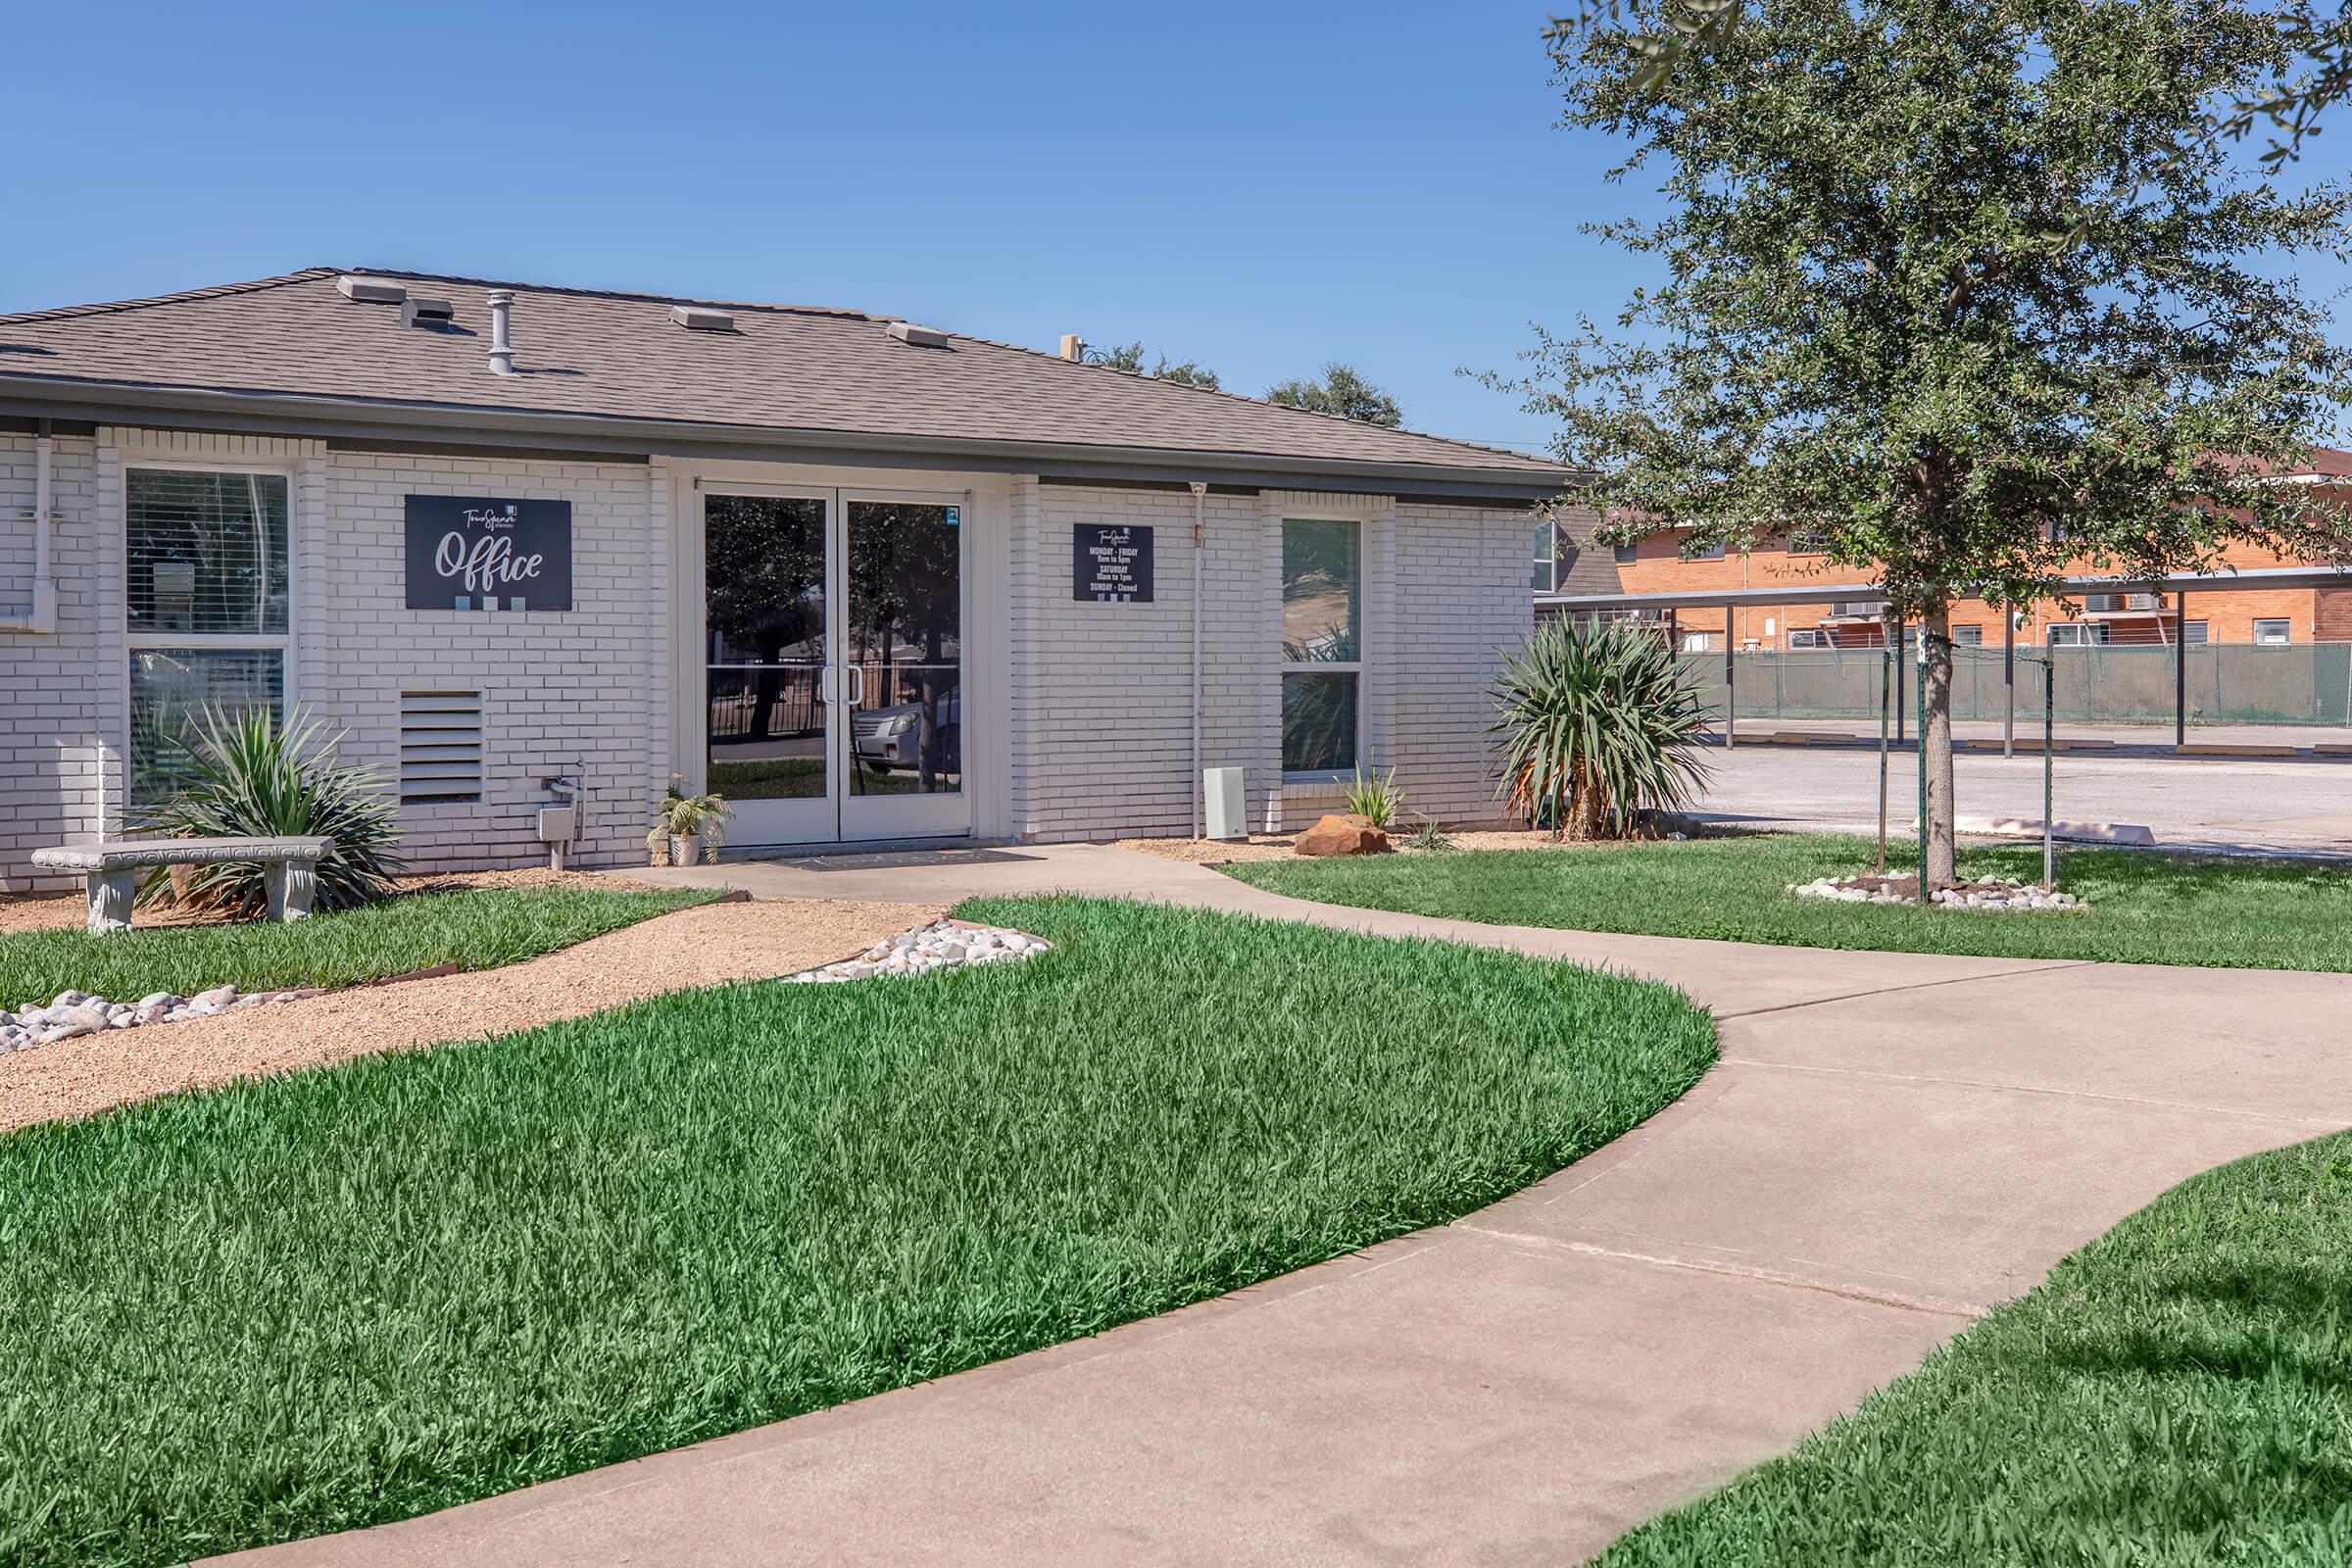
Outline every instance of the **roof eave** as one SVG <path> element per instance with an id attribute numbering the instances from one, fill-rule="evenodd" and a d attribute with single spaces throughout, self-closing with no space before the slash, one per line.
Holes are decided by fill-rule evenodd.
<path id="1" fill-rule="evenodd" d="M 1074 478 L 1179 480 L 1278 487 L 1287 480 L 1308 489 L 1366 488 L 1524 504 L 1556 497 L 1575 475 L 1568 469 L 1532 462 L 1528 469 L 1409 463 L 1377 463 L 1244 452 L 1205 452 L 1063 443 L 898 435 L 492 409 L 473 406 L 259 392 L 0 373 L 0 415 L 60 417 L 96 423 L 152 424 L 160 421 L 203 429 L 348 440 L 451 441 L 460 446 L 505 445 L 583 453 L 867 462 L 890 466 L 935 466 L 943 459 L 979 466 Z"/>

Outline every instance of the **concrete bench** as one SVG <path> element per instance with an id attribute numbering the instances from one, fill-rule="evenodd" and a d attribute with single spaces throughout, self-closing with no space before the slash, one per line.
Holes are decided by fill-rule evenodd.
<path id="1" fill-rule="evenodd" d="M 284 921 L 307 917 L 315 895 L 317 865 L 334 847 L 330 837 L 222 837 L 103 841 L 34 850 L 30 859 L 38 866 L 83 872 L 88 897 L 88 929 L 93 932 L 124 931 L 131 927 L 133 899 L 140 870 L 183 864 L 258 863 L 263 867 L 269 918 Z"/>

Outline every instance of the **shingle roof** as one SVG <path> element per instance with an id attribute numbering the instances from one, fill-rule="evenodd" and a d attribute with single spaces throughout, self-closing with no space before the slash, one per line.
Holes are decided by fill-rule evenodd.
<path id="1" fill-rule="evenodd" d="M 466 279 L 395 270 L 355 270 L 408 284 L 410 296 L 449 300 L 455 307 L 454 331 L 402 326 L 398 307 L 352 302 L 336 286 L 345 269 L 320 269 L 148 299 L 0 316 L 0 379 L 41 377 L 131 386 L 289 395 L 507 413 L 556 414 L 878 437 L 946 438 L 1425 467 L 1433 474 L 1537 479 L 1567 472 L 1539 458 L 1299 411 L 954 334 L 942 347 L 913 346 L 888 334 L 889 318 L 848 310 L 715 302 Z M 517 375 L 497 377 L 486 368 L 489 292 L 511 288 Z M 734 314 L 732 332 L 686 330 L 670 318 L 671 304 L 715 305 Z"/>

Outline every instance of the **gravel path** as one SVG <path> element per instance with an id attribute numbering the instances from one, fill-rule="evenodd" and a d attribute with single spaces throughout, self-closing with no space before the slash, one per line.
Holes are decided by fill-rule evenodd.
<path id="1" fill-rule="evenodd" d="M 108 1031 L 0 1057 L 0 1131 L 52 1119 L 88 1114 L 120 1103 L 377 1053 L 484 1037 L 591 1013 L 671 991 L 793 974 L 851 956 L 943 914 L 940 906 L 891 903 L 799 902 L 703 906 L 662 915 L 517 965 L 365 989 L 134 1030 Z"/>

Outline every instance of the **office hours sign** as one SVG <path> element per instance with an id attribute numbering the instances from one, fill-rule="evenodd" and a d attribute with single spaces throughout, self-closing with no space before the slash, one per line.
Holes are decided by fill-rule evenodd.
<path id="1" fill-rule="evenodd" d="M 406 605 L 410 610 L 513 611 L 571 611 L 572 507 L 570 502 L 448 496 L 411 495 L 406 498 Z"/>
<path id="2" fill-rule="evenodd" d="M 1152 602 L 1153 529 L 1150 526 L 1074 524 L 1073 576 L 1073 600 L 1081 601 L 1127 603 Z"/>

